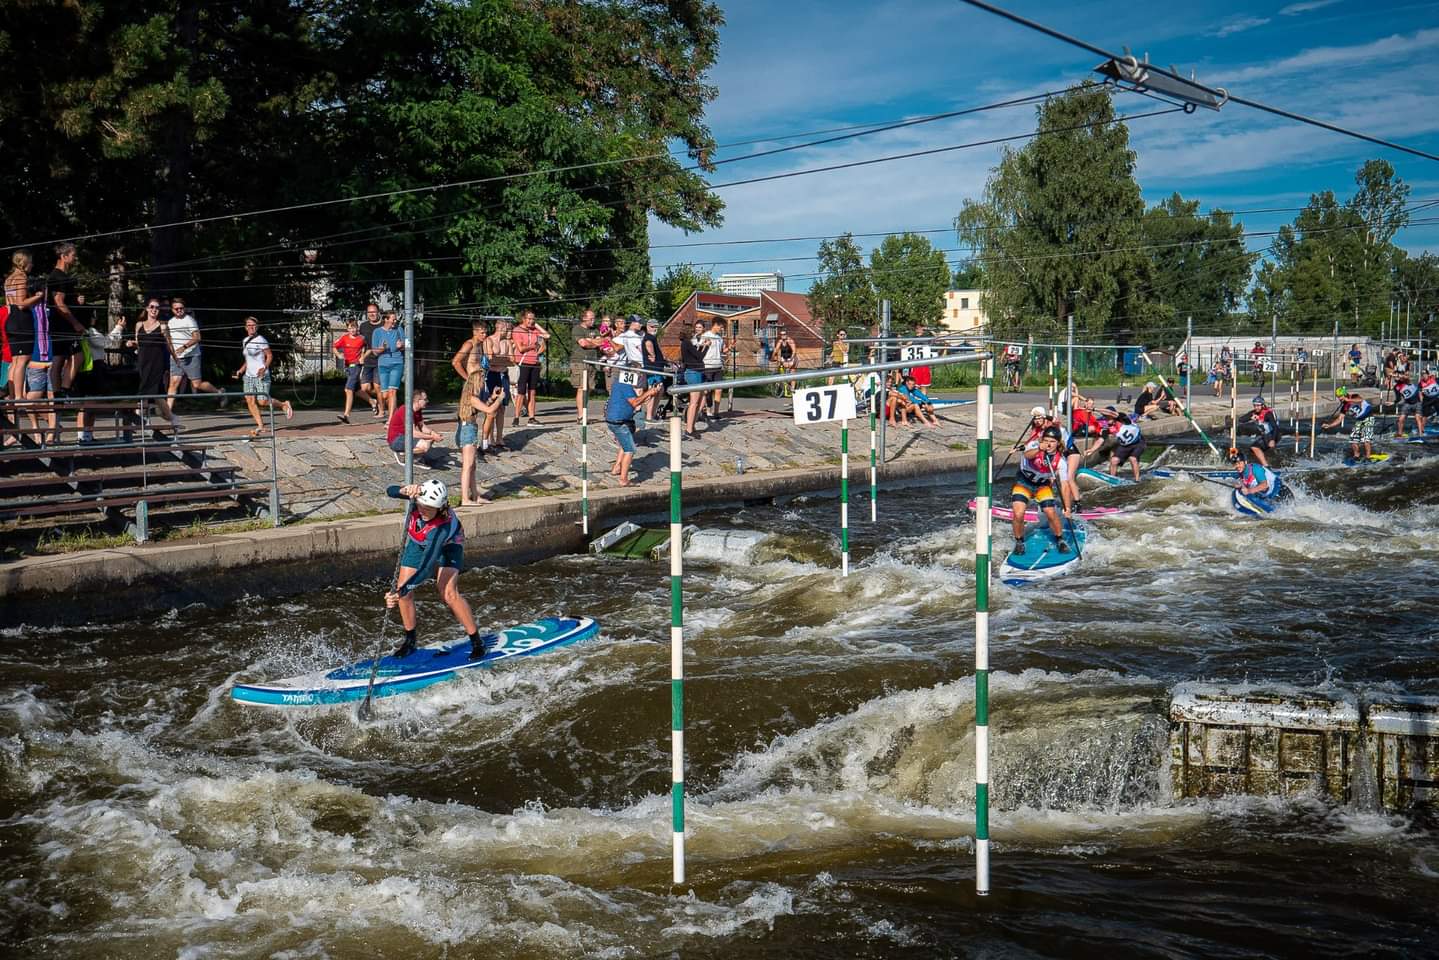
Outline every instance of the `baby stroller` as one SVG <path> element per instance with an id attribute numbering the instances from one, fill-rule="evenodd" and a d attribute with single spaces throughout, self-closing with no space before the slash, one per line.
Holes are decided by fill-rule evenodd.
<path id="1" fill-rule="evenodd" d="M 1364 368 L 1360 386 L 1369 387 L 1374 387 L 1378 386 L 1378 371 L 1376 365 L 1370 364 Z"/>

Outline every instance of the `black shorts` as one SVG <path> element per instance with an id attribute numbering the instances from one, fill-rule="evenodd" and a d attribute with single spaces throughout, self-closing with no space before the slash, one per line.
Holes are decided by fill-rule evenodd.
<path id="1" fill-rule="evenodd" d="M 703 372 L 703 381 L 708 383 L 720 381 L 723 377 L 723 368 L 705 368 Z"/>
<path id="2" fill-rule="evenodd" d="M 1125 463 L 1131 458 L 1137 458 L 1141 456 L 1145 450 L 1147 446 L 1146 442 L 1141 438 L 1137 443 L 1128 445 L 1119 445 L 1113 456 L 1118 458 L 1119 463 Z"/>
<path id="3" fill-rule="evenodd" d="M 67 324 L 67 329 L 58 329 L 52 326 L 51 335 L 51 348 L 52 356 L 58 359 L 72 356 L 81 352 L 81 334 L 69 329 Z"/>
<path id="4" fill-rule="evenodd" d="M 1439 412 L 1439 397 L 1430 397 L 1426 396 L 1423 400 L 1422 407 L 1422 415 L 1427 418 L 1434 416 Z M 12 339 L 12 352 L 14 349 Z"/>
<path id="5" fill-rule="evenodd" d="M 540 379 L 540 365 L 521 364 L 518 368 L 518 377 L 515 389 L 522 394 L 526 394 L 538 391 Z"/>

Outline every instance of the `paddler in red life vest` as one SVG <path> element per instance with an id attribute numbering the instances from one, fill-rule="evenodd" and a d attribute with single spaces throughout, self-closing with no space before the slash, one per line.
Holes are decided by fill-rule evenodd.
<path id="1" fill-rule="evenodd" d="M 1012 526 L 1015 539 L 1014 552 L 1019 553 L 1024 551 L 1024 516 L 1031 501 L 1046 517 L 1059 551 L 1068 552 L 1069 548 L 1063 537 L 1055 505 L 1055 485 L 1059 486 L 1063 500 L 1063 513 L 1066 518 L 1071 517 L 1073 503 L 1066 483 L 1067 467 L 1061 450 L 1062 430 L 1052 425 L 1043 429 L 1038 439 L 1027 445 L 1021 455 L 1012 489 Z"/>
<path id="2" fill-rule="evenodd" d="M 1240 417 L 1236 427 L 1256 437 L 1249 445 L 1250 451 L 1261 465 L 1267 466 L 1266 450 L 1276 449 L 1279 432 L 1279 427 L 1277 417 L 1273 409 L 1269 408 L 1262 395 L 1253 397 L 1251 412 Z"/>
<path id="3" fill-rule="evenodd" d="M 1419 420 L 1420 426 L 1420 436 L 1424 436 L 1426 420 L 1439 414 L 1439 379 L 1436 375 L 1435 368 L 1431 366 L 1426 369 L 1419 382 L 1422 404 Z"/>
<path id="4" fill-rule="evenodd" d="M 1247 463 L 1242 453 L 1237 448 L 1229 448 L 1227 458 L 1235 467 L 1237 472 L 1237 490 L 1246 496 L 1263 498 L 1270 500 L 1281 496 L 1282 482 L 1277 471 L 1264 465 Z"/>
<path id="5" fill-rule="evenodd" d="M 413 654 L 417 647 L 417 619 L 412 592 L 434 575 L 438 592 L 472 642 L 468 659 L 481 659 L 486 652 L 469 604 L 459 592 L 457 578 L 463 565 L 464 527 L 449 505 L 447 487 L 442 481 L 431 479 L 421 484 L 387 487 L 389 497 L 414 500 L 414 508 L 409 511 L 397 585 L 385 595 L 386 607 L 399 608 L 404 629 L 404 641 L 392 656 L 403 658 Z"/>
<path id="6" fill-rule="evenodd" d="M 1411 381 L 1406 373 L 1397 373 L 1394 385 L 1395 402 L 1398 415 L 1396 427 L 1396 438 L 1407 439 L 1405 428 L 1406 417 L 1413 417 L 1418 427 L 1418 437 L 1423 438 L 1425 424 L 1422 409 L 1423 398 L 1420 385 Z"/>
<path id="7" fill-rule="evenodd" d="M 1339 401 L 1339 407 L 1331 419 L 1322 425 L 1322 429 L 1332 429 L 1338 426 L 1347 418 L 1353 418 L 1355 422 L 1350 434 L 1351 455 L 1354 460 L 1359 460 L 1361 456 L 1360 450 L 1362 445 L 1365 461 L 1372 455 L 1372 444 L 1375 428 L 1375 420 L 1372 407 L 1362 396 L 1349 392 L 1345 386 L 1335 386 L 1334 394 Z"/>
<path id="8" fill-rule="evenodd" d="M 1053 422 L 1048 411 L 1042 406 L 1036 406 L 1031 409 L 1029 425 L 1014 446 L 1012 450 L 1017 451 L 1024 449 L 1037 441 L 1046 427 L 1050 426 Z"/>

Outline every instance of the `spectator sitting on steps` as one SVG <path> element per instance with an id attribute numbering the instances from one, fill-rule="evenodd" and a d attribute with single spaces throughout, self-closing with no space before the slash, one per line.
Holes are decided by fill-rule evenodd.
<path id="1" fill-rule="evenodd" d="M 430 459 L 435 455 L 433 444 L 442 441 L 442 435 L 426 427 L 422 412 L 428 403 L 427 391 L 417 389 L 413 396 L 411 413 L 413 448 L 416 465 L 424 469 L 434 469 Z M 398 464 L 403 465 L 405 461 L 405 448 L 403 407 L 397 407 L 389 421 L 386 440 Z"/>

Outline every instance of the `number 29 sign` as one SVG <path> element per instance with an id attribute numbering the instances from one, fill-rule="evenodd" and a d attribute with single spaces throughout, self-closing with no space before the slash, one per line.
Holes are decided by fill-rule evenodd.
<path id="1" fill-rule="evenodd" d="M 856 418 L 856 404 L 854 391 L 848 384 L 796 390 L 794 394 L 793 418 L 796 425 L 804 425 Z"/>

